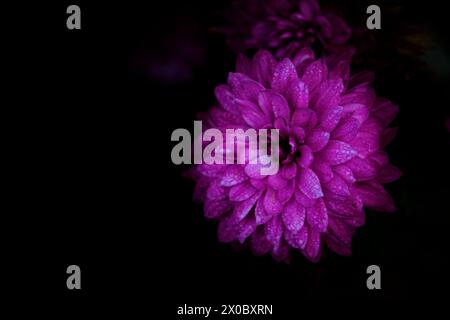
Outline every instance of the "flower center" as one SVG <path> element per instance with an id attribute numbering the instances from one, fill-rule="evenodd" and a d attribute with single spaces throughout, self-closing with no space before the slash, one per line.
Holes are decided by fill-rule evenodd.
<path id="1" fill-rule="evenodd" d="M 284 163 L 288 163 L 299 157 L 300 157 L 300 151 L 294 138 L 292 137 L 284 137 L 286 138 L 281 138 L 279 143 L 280 155 L 280 160 Z"/>

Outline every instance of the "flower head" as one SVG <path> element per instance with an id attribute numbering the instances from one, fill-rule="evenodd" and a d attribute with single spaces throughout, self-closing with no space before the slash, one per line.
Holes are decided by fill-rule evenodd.
<path id="1" fill-rule="evenodd" d="M 257 164 L 201 164 L 193 168 L 196 185 L 195 196 L 204 203 L 204 216 L 220 220 L 218 234 L 221 242 L 249 242 L 254 254 L 271 253 L 276 260 L 287 260 L 290 249 L 300 250 L 310 261 L 319 261 L 323 242 L 335 252 L 344 255 L 351 255 L 351 238 L 356 228 L 364 224 L 365 217 L 363 207 L 384 211 L 395 211 L 394 202 L 381 184 L 396 180 L 400 175 L 400 171 L 389 163 L 388 155 L 381 149 L 395 136 L 395 129 L 387 127 L 397 113 L 397 107 L 387 100 L 376 96 L 370 85 L 372 73 L 364 72 L 349 76 L 349 57 L 342 55 L 323 58 L 316 60 L 311 49 L 305 47 L 292 60 L 285 58 L 279 62 L 267 51 L 259 51 L 252 60 L 241 55 L 238 60 L 236 73 L 229 73 L 228 84 L 216 87 L 217 105 L 208 112 L 205 118 L 208 126 L 222 129 L 227 128 L 272 128 L 279 129 L 280 143 L 279 153 L 280 165 L 278 173 L 268 176 L 261 175 Z"/>
<path id="2" fill-rule="evenodd" d="M 268 0 L 264 1 L 236 1 L 231 17 L 234 27 L 227 29 L 231 45 L 239 52 L 248 49 L 267 49 L 274 53 L 276 57 L 291 57 L 297 53 L 299 49 L 310 46 L 320 46 L 327 52 L 339 48 L 349 40 L 351 34 L 351 30 L 342 18 L 332 12 L 322 12 L 317 0 Z"/>

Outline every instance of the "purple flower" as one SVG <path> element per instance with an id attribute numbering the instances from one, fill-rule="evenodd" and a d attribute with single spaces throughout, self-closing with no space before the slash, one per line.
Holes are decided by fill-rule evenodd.
<path id="1" fill-rule="evenodd" d="M 264 1 L 236 1 L 235 10 L 230 15 L 234 26 L 228 29 L 229 40 L 232 47 L 241 52 L 246 49 L 267 49 L 274 53 L 277 58 L 292 57 L 302 48 L 319 45 L 327 52 L 339 49 L 348 41 L 351 35 L 351 30 L 342 18 L 331 12 L 322 12 L 317 0 L 268 0 Z"/>
<path id="2" fill-rule="evenodd" d="M 363 207 L 383 211 L 394 211 L 395 207 L 392 199 L 381 184 L 399 179 L 400 171 L 389 163 L 388 155 L 382 149 L 395 135 L 395 129 L 387 127 L 397 113 L 397 107 L 387 100 L 376 96 L 370 85 L 374 75 L 368 71 L 349 76 L 349 57 L 342 55 L 336 55 L 316 60 L 311 49 L 305 47 L 292 60 L 285 58 L 278 62 L 268 51 L 260 50 L 251 61 L 242 54 L 238 59 L 236 72 L 229 74 L 227 85 L 219 85 L 215 91 L 218 102 L 205 116 L 205 122 L 208 127 L 223 128 L 277 128 L 280 134 L 280 167 L 278 173 L 263 177 L 255 164 L 210 165 L 202 164 L 193 167 L 193 175 L 196 180 L 195 197 L 204 203 L 204 212 L 206 217 L 220 220 L 218 235 L 221 242 L 239 241 L 249 243 L 254 253 L 258 255 L 270 252 L 276 260 L 286 260 L 290 249 L 300 250 L 306 258 L 314 262 L 319 260 L 323 243 L 341 255 L 351 255 L 351 238 L 356 228 L 364 224 L 365 218 Z"/>

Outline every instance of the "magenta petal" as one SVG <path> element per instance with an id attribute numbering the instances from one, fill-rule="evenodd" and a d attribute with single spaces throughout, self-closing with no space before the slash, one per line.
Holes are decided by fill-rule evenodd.
<path id="1" fill-rule="evenodd" d="M 287 180 L 283 179 L 280 172 L 277 173 L 268 177 L 268 182 L 269 186 L 273 188 L 275 190 L 281 190 L 286 187 L 287 183 Z"/>
<path id="2" fill-rule="evenodd" d="M 286 93 L 287 100 L 293 111 L 293 109 L 302 108 L 307 108 L 309 103 L 309 93 L 305 83 L 304 83 L 299 79 L 297 79 L 292 82 L 288 84 L 288 87 Z"/>
<path id="3" fill-rule="evenodd" d="M 267 213 L 272 215 L 275 214 L 281 213 L 283 206 L 281 202 L 279 200 L 277 195 L 277 191 L 269 187 L 264 198 L 264 207 Z"/>
<path id="4" fill-rule="evenodd" d="M 375 152 L 380 148 L 379 143 L 379 134 L 373 134 L 365 132 L 360 131 L 351 143 L 352 148 L 354 148 L 360 156 L 365 158 L 366 157 L 371 154 Z"/>
<path id="5" fill-rule="evenodd" d="M 291 119 L 290 118 L 290 110 L 287 102 L 283 96 L 271 90 L 268 90 L 261 92 L 259 100 L 263 99 L 263 100 L 268 102 L 272 109 L 275 118 L 283 118 L 287 120 Z"/>
<path id="6" fill-rule="evenodd" d="M 325 188 L 329 191 L 338 195 L 342 196 L 346 196 L 350 195 L 350 192 L 347 183 L 338 175 L 334 175 L 334 176 L 331 180 L 326 183 L 324 183 Z"/>
<path id="7" fill-rule="evenodd" d="M 307 196 L 300 190 L 295 190 L 295 198 L 298 203 L 305 208 L 313 206 L 315 203 L 315 199 L 312 199 Z"/>
<path id="8" fill-rule="evenodd" d="M 263 195 L 257 202 L 256 206 L 255 211 L 256 224 L 259 225 L 264 224 L 270 220 L 273 216 L 273 214 L 269 214 L 265 209 L 264 205 L 264 201 L 265 195 Z"/>
<path id="9" fill-rule="evenodd" d="M 305 218 L 305 208 L 298 203 L 295 199 L 291 199 L 285 206 L 284 211 L 283 209 L 282 217 L 285 227 L 292 232 L 297 233 L 303 226 Z"/>
<path id="10" fill-rule="evenodd" d="M 313 51 L 312 49 L 308 47 L 304 47 L 297 52 L 292 60 L 292 62 L 296 67 L 298 75 L 299 74 L 300 74 L 299 70 L 302 70 L 304 66 L 313 61 L 315 56 Z"/>
<path id="11" fill-rule="evenodd" d="M 250 244 L 252 250 L 255 255 L 262 255 L 268 253 L 272 247 L 272 243 L 267 239 L 264 228 L 262 226 L 258 227 L 257 227 L 256 231 L 252 234 Z"/>
<path id="12" fill-rule="evenodd" d="M 268 125 L 268 121 L 264 114 L 260 112 L 248 109 L 243 109 L 241 115 L 246 124 L 253 128 L 260 129 L 258 128 L 263 128 L 267 123 Z"/>
<path id="13" fill-rule="evenodd" d="M 348 166 L 344 165 L 333 166 L 333 171 L 338 175 L 348 184 L 353 184 L 356 180 L 351 169 Z"/>
<path id="14" fill-rule="evenodd" d="M 252 186 L 250 182 L 244 182 L 242 183 L 234 186 L 230 188 L 229 193 L 229 199 L 232 201 L 243 201 L 249 198 L 255 194 L 257 190 Z"/>
<path id="15" fill-rule="evenodd" d="M 389 183 L 394 181 L 400 178 L 402 174 L 401 170 L 394 166 L 390 164 L 387 165 L 381 169 L 379 174 L 378 179 L 381 183 Z"/>
<path id="16" fill-rule="evenodd" d="M 238 203 L 234 208 L 232 215 L 230 216 L 231 220 L 231 222 L 236 223 L 237 223 L 243 220 L 249 213 L 254 207 L 261 195 L 261 192 L 259 192 L 254 195 L 248 199 Z"/>
<path id="17" fill-rule="evenodd" d="M 332 35 L 332 27 L 329 21 L 323 16 L 319 16 L 318 18 L 317 16 L 317 21 L 320 27 L 321 35 L 325 38 L 330 38 Z"/>
<path id="18" fill-rule="evenodd" d="M 308 259 L 313 262 L 317 262 L 320 258 L 321 250 L 321 238 L 320 233 L 315 231 L 309 228 L 308 233 L 308 239 L 307 243 L 303 252 Z"/>
<path id="19" fill-rule="evenodd" d="M 233 93 L 239 98 L 250 101 L 256 103 L 259 92 L 263 91 L 264 87 L 262 85 L 243 74 L 239 73 L 229 73 L 228 79 L 228 83 L 231 88 Z"/>
<path id="20" fill-rule="evenodd" d="M 309 91 L 310 92 L 318 86 L 327 76 L 327 68 L 325 63 L 321 60 L 317 60 L 309 65 L 305 70 L 301 79 L 307 86 Z"/>
<path id="21" fill-rule="evenodd" d="M 397 128 L 386 128 L 380 137 L 380 146 L 384 148 L 386 146 L 393 140 L 397 133 Z"/>
<path id="22" fill-rule="evenodd" d="M 281 238 L 280 244 L 272 248 L 272 253 L 271 251 L 272 256 L 275 260 L 279 262 L 283 262 L 288 263 L 289 261 L 289 247 L 287 243 L 282 239 Z"/>
<path id="23" fill-rule="evenodd" d="M 211 200 L 220 200 L 226 198 L 226 197 L 228 193 L 228 188 L 221 185 L 221 183 L 220 179 L 215 179 L 215 180 L 211 182 L 207 190 L 207 198 Z"/>
<path id="24" fill-rule="evenodd" d="M 351 77 L 348 85 L 351 89 L 352 88 L 358 85 L 366 85 L 371 83 L 374 82 L 375 78 L 374 72 L 370 71 L 363 71 L 358 73 L 357 73 Z"/>
<path id="25" fill-rule="evenodd" d="M 241 244 L 255 231 L 257 226 L 255 222 L 255 218 L 247 216 L 246 218 L 239 223 L 238 230 L 238 239 Z"/>
<path id="26" fill-rule="evenodd" d="M 340 141 L 334 140 L 330 140 L 326 148 L 321 151 L 322 158 L 332 165 L 337 165 L 348 161 L 353 158 L 357 154 L 355 150 L 348 144 Z"/>
<path id="27" fill-rule="evenodd" d="M 380 211 L 391 212 L 396 210 L 395 206 L 391 197 L 384 189 L 380 183 L 374 182 L 367 183 L 358 183 L 356 189 L 361 197 L 365 206 L 372 209 Z"/>
<path id="28" fill-rule="evenodd" d="M 350 38 L 352 31 L 351 29 L 342 18 L 336 15 L 332 14 L 327 14 L 326 16 L 328 20 L 332 26 L 333 32 L 332 41 L 333 43 L 338 45 L 343 44 Z"/>
<path id="29" fill-rule="evenodd" d="M 338 106 L 328 107 L 324 112 L 322 112 L 319 118 L 319 122 L 320 126 L 324 131 L 331 132 L 338 124 L 342 114 L 343 108 L 344 107 Z"/>
<path id="30" fill-rule="evenodd" d="M 242 167 L 238 166 L 228 166 L 228 167 L 225 171 L 221 179 L 221 185 L 224 186 L 230 187 L 240 183 L 248 179 Z"/>
<path id="31" fill-rule="evenodd" d="M 299 187 L 302 192 L 307 196 L 312 199 L 316 199 L 322 197 L 323 195 L 319 179 L 317 176 L 311 169 L 307 168 L 303 168 L 300 172 L 299 179 Z"/>
<path id="32" fill-rule="evenodd" d="M 312 20 L 316 18 L 320 13 L 320 8 L 316 0 L 303 0 L 299 2 L 299 8 L 302 15 L 306 20 Z"/>
<path id="33" fill-rule="evenodd" d="M 206 193 L 209 186 L 210 181 L 208 178 L 202 177 L 198 177 L 197 180 L 196 184 L 194 188 L 193 195 L 193 200 L 198 201 L 204 201 L 208 198 L 206 198 Z"/>
<path id="34" fill-rule="evenodd" d="M 330 235 L 340 244 L 345 246 L 345 245 L 349 246 L 351 243 L 351 238 L 353 234 L 353 229 L 352 227 L 347 225 L 340 219 L 331 217 L 329 220 L 329 225 L 328 230 L 330 231 Z"/>
<path id="35" fill-rule="evenodd" d="M 278 215 L 274 217 L 266 224 L 266 235 L 268 240 L 272 243 L 274 247 L 278 247 L 280 244 L 282 238 L 283 232 L 283 226 L 280 215 Z"/>
<path id="36" fill-rule="evenodd" d="M 306 209 L 306 215 L 307 221 L 311 228 L 316 231 L 319 232 L 325 232 L 327 228 L 328 222 L 328 218 L 327 209 L 322 199 L 318 199 L 314 205 L 313 206 Z"/>
<path id="37" fill-rule="evenodd" d="M 334 175 L 330 165 L 324 162 L 320 162 L 316 161 L 316 162 L 312 164 L 311 168 L 316 174 L 319 178 L 319 179 L 322 183 L 330 181 L 333 177 Z"/>
<path id="38" fill-rule="evenodd" d="M 273 72 L 273 69 L 277 62 L 273 56 L 269 52 L 265 50 L 259 50 L 255 55 L 253 59 L 252 69 L 255 80 L 262 84 L 265 88 L 269 88 L 269 87 Z"/>
<path id="39" fill-rule="evenodd" d="M 287 201 L 292 197 L 295 191 L 295 181 L 296 180 L 292 179 L 288 181 L 286 187 L 279 190 L 278 191 L 278 198 L 280 202 L 284 204 Z"/>
<path id="40" fill-rule="evenodd" d="M 289 230 L 286 230 L 284 235 L 286 240 L 293 248 L 300 249 L 304 249 L 306 245 L 308 238 L 308 228 L 305 226 L 295 233 Z"/>
<path id="41" fill-rule="evenodd" d="M 298 109 L 294 111 L 292 118 L 292 124 L 293 126 L 297 126 L 306 127 L 308 123 L 309 123 L 313 113 L 314 113 L 312 110 L 308 109 Z"/>
<path id="42" fill-rule="evenodd" d="M 328 142 L 330 135 L 329 133 L 320 129 L 313 129 L 309 134 L 306 139 L 306 142 L 313 152 L 316 152 L 321 150 Z"/>
<path id="43" fill-rule="evenodd" d="M 290 162 L 282 167 L 281 170 L 281 175 L 284 179 L 288 180 L 293 178 L 296 176 L 297 172 L 297 166 L 294 162 Z"/>
<path id="44" fill-rule="evenodd" d="M 198 171 L 199 172 L 203 175 L 209 177 L 219 177 L 223 175 L 223 172 L 228 168 L 224 165 L 215 165 L 201 164 L 196 167 Z"/>
<path id="45" fill-rule="evenodd" d="M 381 98 L 377 98 L 371 110 L 371 114 L 372 114 L 381 121 L 384 125 L 385 126 L 389 125 L 393 120 L 398 112 L 398 106 L 394 105 L 393 103 L 386 99 Z"/>
<path id="46" fill-rule="evenodd" d="M 349 161 L 345 165 L 352 170 L 354 176 L 357 181 L 364 181 L 373 179 L 377 176 L 378 172 L 378 167 L 377 163 L 373 160 L 369 159 L 363 159 L 358 157 L 354 157 Z"/>
<path id="47" fill-rule="evenodd" d="M 234 114 L 239 114 L 238 107 L 235 96 L 230 90 L 229 86 L 225 85 L 220 85 L 215 88 L 215 95 L 220 105 L 226 110 Z"/>
<path id="48" fill-rule="evenodd" d="M 301 155 L 299 161 L 298 160 L 299 165 L 303 168 L 308 168 L 312 163 L 314 159 L 313 153 L 310 147 L 306 145 L 304 145 L 299 148 L 299 150 Z"/>
<path id="49" fill-rule="evenodd" d="M 218 237 L 220 242 L 228 243 L 229 242 L 236 240 L 238 233 L 237 225 L 231 223 L 229 218 L 224 218 L 226 219 L 221 220 L 218 227 Z"/>
<path id="50" fill-rule="evenodd" d="M 344 89 L 344 85 L 341 79 L 334 79 L 332 80 L 327 80 L 320 84 L 318 91 L 318 98 L 316 102 L 314 107 L 319 110 L 322 109 L 328 109 L 332 107 L 336 107 L 340 101 L 340 96 Z"/>
<path id="51" fill-rule="evenodd" d="M 356 135 L 358 133 L 358 129 L 360 125 L 360 122 L 356 119 L 352 117 L 349 117 L 344 120 L 333 130 L 331 134 L 331 138 L 334 140 L 339 140 L 347 143 L 353 140 L 353 139 Z"/>
<path id="52" fill-rule="evenodd" d="M 267 177 L 263 175 L 261 175 L 261 168 L 263 168 L 264 167 L 260 164 L 247 164 L 245 167 L 245 174 L 254 179 L 263 179 Z"/>
<path id="53" fill-rule="evenodd" d="M 259 190 L 265 190 L 267 186 L 267 183 L 265 179 L 259 179 L 251 178 L 250 181 L 253 187 Z"/>
<path id="54" fill-rule="evenodd" d="M 232 208 L 232 206 L 230 202 L 226 200 L 206 200 L 204 209 L 205 217 L 213 219 L 220 217 L 223 214 L 228 211 Z"/>
<path id="55" fill-rule="evenodd" d="M 362 212 L 363 202 L 359 197 L 334 197 L 328 196 L 324 198 L 326 206 L 329 210 L 331 214 L 335 214 L 341 217 L 352 217 L 358 214 L 358 212 Z"/>
<path id="56" fill-rule="evenodd" d="M 297 73 L 295 67 L 289 59 L 285 58 L 275 66 L 273 76 L 271 83 L 271 88 L 276 91 L 283 94 L 287 91 L 288 85 L 298 79 Z"/>
<path id="57" fill-rule="evenodd" d="M 353 104 L 344 104 L 343 106 L 343 110 L 342 117 L 347 117 L 347 116 L 351 117 L 355 119 L 361 124 L 368 119 L 369 115 L 369 110 L 365 105 L 356 103 L 355 104 L 351 103 Z"/>

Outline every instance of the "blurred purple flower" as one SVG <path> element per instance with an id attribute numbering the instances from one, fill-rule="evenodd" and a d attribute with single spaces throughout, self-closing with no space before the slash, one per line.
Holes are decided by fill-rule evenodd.
<path id="1" fill-rule="evenodd" d="M 273 0 L 257 1 L 252 0 L 248 1 L 235 1 L 234 9 L 229 15 L 233 25 L 225 29 L 225 33 L 229 36 L 229 44 L 238 52 L 242 52 L 248 49 L 266 49 L 271 51 L 277 58 L 288 57 L 292 58 L 301 48 L 318 45 L 327 52 L 342 48 L 351 36 L 351 30 L 342 18 L 331 12 L 323 12 L 316 0 Z"/>
<path id="2" fill-rule="evenodd" d="M 218 235 L 221 242 L 239 241 L 249 243 L 254 253 L 258 255 L 270 252 L 275 259 L 280 261 L 289 259 L 289 249 L 299 249 L 305 257 L 314 262 L 319 261 L 323 242 L 340 255 L 351 255 L 351 238 L 356 228 L 364 224 L 365 218 L 363 207 L 390 212 L 396 210 L 392 198 L 381 185 L 398 179 L 401 173 L 398 169 L 389 163 L 388 155 L 382 149 L 395 135 L 396 129 L 387 127 L 399 110 L 389 100 L 377 97 L 370 85 L 374 75 L 368 71 L 349 76 L 349 57 L 342 54 L 316 60 L 311 49 L 305 47 L 292 60 L 285 58 L 279 62 L 267 51 L 259 51 L 252 60 L 242 55 L 238 59 L 236 73 L 229 73 L 228 85 L 220 85 L 216 88 L 217 106 L 212 108 L 205 116 L 205 126 L 223 129 L 228 128 L 275 128 L 280 130 L 280 168 L 277 174 L 270 176 L 261 176 L 258 164 L 211 165 L 204 164 L 193 166 L 191 173 L 196 181 L 194 196 L 204 203 L 204 212 L 206 217 L 220 220 Z"/>

